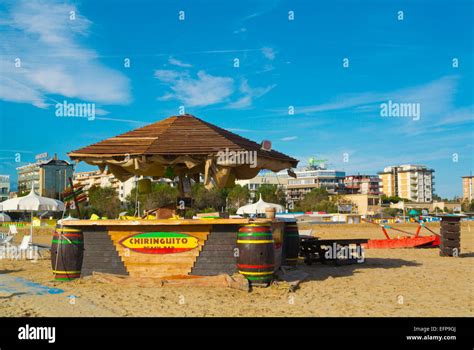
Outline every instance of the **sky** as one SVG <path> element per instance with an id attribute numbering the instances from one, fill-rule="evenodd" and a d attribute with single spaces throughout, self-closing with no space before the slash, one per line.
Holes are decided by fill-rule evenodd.
<path id="1" fill-rule="evenodd" d="M 273 148 L 300 160 L 300 165 L 306 165 L 309 158 L 327 159 L 327 166 L 351 174 L 374 174 L 391 165 L 422 164 L 435 170 L 435 193 L 450 198 L 462 194 L 461 177 L 473 172 L 474 108 L 473 50 L 474 36 L 474 2 L 465 0 L 427 1 L 373 1 L 340 0 L 320 1 L 202 1 L 196 0 L 144 1 L 68 1 L 0 1 L 0 174 L 11 174 L 12 188 L 16 187 L 16 167 L 35 161 L 35 155 L 46 152 L 67 160 L 68 152 L 181 112 L 183 107 L 186 112 L 258 142 L 265 139 L 272 140 Z M 57 103 L 89 103 L 95 105 L 95 118 L 57 116 Z M 398 105 L 413 107 L 402 118 L 394 113 Z M 77 171 L 93 169 L 80 162 Z M 382 105 L 391 107 L 388 115 L 382 113 Z"/>

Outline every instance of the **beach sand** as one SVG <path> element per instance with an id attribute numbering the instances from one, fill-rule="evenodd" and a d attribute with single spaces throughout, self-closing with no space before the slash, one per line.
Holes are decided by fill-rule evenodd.
<path id="1" fill-rule="evenodd" d="M 49 260 L 23 261 L 0 260 L 0 282 L 2 274 L 24 278 L 50 287 L 64 289 L 64 294 L 31 295 L 0 292 L 0 316 L 313 316 L 473 316 L 474 292 L 474 223 L 462 224 L 461 249 L 461 258 L 440 257 L 437 249 L 400 249 L 366 250 L 366 260 L 363 264 L 344 266 L 331 266 L 318 263 L 308 266 L 300 262 L 299 268 L 310 275 L 293 294 L 279 287 L 257 288 L 250 292 L 224 288 L 167 286 L 161 287 L 139 287 L 109 284 L 89 279 L 58 283 L 53 281 Z M 313 235 L 323 238 L 383 238 L 380 228 L 370 224 L 353 225 L 312 225 Z M 35 233 L 34 239 L 36 243 L 50 244 L 51 231 L 45 229 Z M 395 226 L 413 233 L 417 229 L 415 224 L 400 224 Z M 429 224 L 430 228 L 439 233 L 439 224 Z"/>

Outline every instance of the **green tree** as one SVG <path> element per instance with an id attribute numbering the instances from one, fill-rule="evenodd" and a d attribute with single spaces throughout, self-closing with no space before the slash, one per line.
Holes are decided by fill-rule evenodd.
<path id="1" fill-rule="evenodd" d="M 284 206 L 286 205 L 285 200 L 285 194 L 281 187 L 276 186 L 278 185 L 267 184 L 263 184 L 258 187 L 258 188 L 255 194 L 257 200 L 262 196 L 263 201 L 270 203 L 274 203 L 283 205 Z"/>
<path id="2" fill-rule="evenodd" d="M 228 206 L 232 208 L 238 208 L 248 203 L 250 197 L 250 193 L 248 187 L 246 186 L 242 186 L 237 184 L 229 190 L 227 197 L 228 199 Z"/>
<path id="3" fill-rule="evenodd" d="M 218 189 L 207 190 L 202 183 L 194 184 L 192 187 L 193 207 L 198 210 L 207 212 L 216 211 L 220 211 L 225 205 L 225 192 Z"/>
<path id="4" fill-rule="evenodd" d="M 462 207 L 462 211 L 467 212 L 473 212 L 474 210 L 474 200 L 471 200 L 471 203 L 467 198 L 463 200 L 461 205 Z"/>
<path id="5" fill-rule="evenodd" d="M 397 203 L 401 201 L 406 202 L 410 200 L 403 198 L 402 198 L 398 196 L 388 196 L 384 194 L 381 195 L 381 200 L 383 204 Z"/>
<path id="6" fill-rule="evenodd" d="M 94 186 L 89 189 L 88 194 L 89 200 L 89 204 L 91 212 L 96 214 L 102 217 L 104 216 L 110 219 L 117 218 L 120 212 L 121 208 L 121 203 L 119 199 L 118 194 L 114 188 L 110 187 L 102 187 Z"/>
<path id="7" fill-rule="evenodd" d="M 382 214 L 384 218 L 393 218 L 401 214 L 402 210 L 395 208 L 383 208 L 382 210 Z"/>
<path id="8" fill-rule="evenodd" d="M 140 208 L 140 216 L 144 210 L 149 210 L 165 206 L 171 204 L 175 203 L 179 193 L 177 188 L 169 185 L 165 183 L 153 183 L 151 187 L 151 192 L 147 194 L 138 194 L 138 200 Z M 135 186 L 125 200 L 127 210 L 128 215 L 133 215 L 136 211 L 137 189 Z"/>
<path id="9" fill-rule="evenodd" d="M 326 189 L 322 188 L 314 188 L 308 193 L 304 197 L 304 198 L 297 203 L 296 208 L 297 211 L 322 211 L 330 213 L 331 212 L 337 212 L 337 203 L 334 201 L 330 201 L 329 194 Z"/>

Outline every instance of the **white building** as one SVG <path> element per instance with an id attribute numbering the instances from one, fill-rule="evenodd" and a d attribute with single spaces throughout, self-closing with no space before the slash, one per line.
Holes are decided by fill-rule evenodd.
<path id="1" fill-rule="evenodd" d="M 9 198 L 10 186 L 10 176 L 8 175 L 0 175 L 0 202 L 1 202 L 8 199 Z"/>
<path id="2" fill-rule="evenodd" d="M 261 171 L 257 176 L 251 179 L 243 180 L 237 180 L 236 183 L 242 186 L 247 186 L 250 192 L 251 198 L 254 198 L 257 191 L 261 185 L 267 184 L 272 185 L 276 185 L 284 189 L 288 183 L 288 176 L 286 172 L 287 171 L 276 173 L 269 171 Z"/>
<path id="3" fill-rule="evenodd" d="M 306 194 L 310 192 L 315 188 L 323 188 L 327 190 L 329 194 L 344 193 L 344 186 L 345 172 L 341 171 L 326 169 L 321 166 L 319 167 L 310 167 L 297 170 L 293 172 L 296 174 L 297 178 L 288 177 L 287 194 L 288 200 L 297 201 L 303 199 Z"/>
<path id="4" fill-rule="evenodd" d="M 434 177 L 434 170 L 421 165 L 409 165 L 392 166 L 384 168 L 385 171 L 378 173 L 382 180 L 382 193 L 388 196 L 396 196 L 407 199 L 414 202 L 431 202 L 433 197 Z"/>
<path id="5" fill-rule="evenodd" d="M 115 178 L 113 174 L 102 173 L 98 170 L 96 171 L 78 172 L 74 174 L 74 183 L 80 185 L 84 185 L 84 191 L 88 191 L 92 186 L 103 187 L 112 187 L 117 191 L 120 201 L 124 201 L 135 185 L 136 178 L 132 177 L 124 182 L 122 182 Z"/>

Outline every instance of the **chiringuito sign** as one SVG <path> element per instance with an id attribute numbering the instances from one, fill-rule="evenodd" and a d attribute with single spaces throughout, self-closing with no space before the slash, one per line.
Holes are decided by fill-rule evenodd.
<path id="1" fill-rule="evenodd" d="M 120 241 L 121 245 L 135 252 L 153 254 L 168 254 L 184 252 L 194 249 L 198 246 L 198 239 L 185 233 L 167 232 L 149 232 L 145 233 L 140 233 L 129 236 Z"/>

